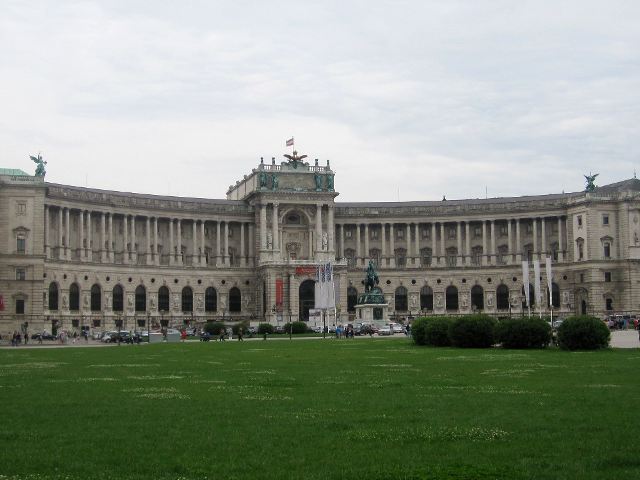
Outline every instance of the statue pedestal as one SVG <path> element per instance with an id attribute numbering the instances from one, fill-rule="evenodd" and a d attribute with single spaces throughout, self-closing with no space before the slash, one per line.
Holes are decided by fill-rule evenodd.
<path id="1" fill-rule="evenodd" d="M 379 326 L 387 325 L 389 323 L 388 310 L 388 303 L 384 303 L 382 304 L 379 303 L 375 304 L 359 304 L 355 305 L 356 317 L 357 322 L 368 324 L 373 324 Z"/>

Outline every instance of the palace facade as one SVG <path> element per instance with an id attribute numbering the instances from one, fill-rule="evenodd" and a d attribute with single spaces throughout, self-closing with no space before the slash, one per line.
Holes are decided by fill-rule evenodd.
<path id="1" fill-rule="evenodd" d="M 332 261 L 337 283 L 337 322 L 353 321 L 355 301 L 363 289 L 363 272 L 369 259 L 375 262 L 391 315 L 401 319 L 423 314 L 458 314 L 481 311 L 500 316 L 525 314 L 522 261 L 542 260 L 542 301 L 536 301 L 531 284 L 531 309 L 548 314 L 551 302 L 555 315 L 629 313 L 640 311 L 640 180 L 633 178 L 586 192 L 522 197 L 466 200 L 393 202 L 337 202 L 331 165 L 308 164 L 295 155 L 283 163 L 261 163 L 228 190 L 226 199 L 185 198 L 127 193 L 47 183 L 43 177 L 5 169 L 0 170 L 0 333 L 4 334 L 28 323 L 28 331 L 81 328 L 114 329 L 117 323 L 128 329 L 219 320 L 281 323 L 306 318 L 314 304 L 315 265 Z M 549 295 L 544 264 L 546 257 L 552 258 L 552 287 Z"/>

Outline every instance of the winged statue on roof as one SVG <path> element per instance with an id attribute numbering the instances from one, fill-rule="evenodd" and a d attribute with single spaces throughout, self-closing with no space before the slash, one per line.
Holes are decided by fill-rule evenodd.
<path id="1" fill-rule="evenodd" d="M 297 156 L 297 151 L 294 150 L 292 155 L 286 154 L 284 154 L 284 157 L 288 159 L 292 164 L 293 168 L 297 168 L 299 162 L 301 165 L 305 162 L 301 161 L 308 156 L 306 155 Z"/>
<path id="2" fill-rule="evenodd" d="M 590 192 L 594 191 L 597 186 L 596 186 L 594 182 L 596 178 L 599 174 L 597 173 L 592 175 L 591 173 L 588 175 L 584 175 L 586 182 L 585 192 Z"/>
<path id="3" fill-rule="evenodd" d="M 46 173 L 45 168 L 44 166 L 48 163 L 44 161 L 42 155 L 39 153 L 37 157 L 30 155 L 30 159 L 34 162 L 36 163 L 37 167 L 36 166 L 35 176 L 45 177 Z"/>

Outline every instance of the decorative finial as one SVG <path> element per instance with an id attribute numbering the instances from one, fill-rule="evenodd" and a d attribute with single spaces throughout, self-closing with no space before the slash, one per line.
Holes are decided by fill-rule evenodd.
<path id="1" fill-rule="evenodd" d="M 330 169 L 330 162 L 328 158 L 327 161 L 327 169 Z"/>
<path id="2" fill-rule="evenodd" d="M 442 201 L 447 201 L 446 198 L 446 197 L 447 196 L 443 195 Z"/>
<path id="3" fill-rule="evenodd" d="M 315 165 L 317 168 L 318 164 L 318 160 L 316 157 L 315 161 Z"/>
<path id="4" fill-rule="evenodd" d="M 264 160 L 262 156 L 260 157 L 261 163 L 260 161 L 261 165 L 264 164 Z"/>
<path id="5" fill-rule="evenodd" d="M 275 157 L 272 157 L 272 165 L 275 165 Z"/>

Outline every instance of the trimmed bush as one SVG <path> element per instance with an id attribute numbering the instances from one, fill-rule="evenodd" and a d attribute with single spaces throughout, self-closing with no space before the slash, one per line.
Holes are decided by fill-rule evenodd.
<path id="1" fill-rule="evenodd" d="M 268 323 L 260 323 L 258 327 L 258 333 L 262 335 L 266 333 L 269 334 L 273 334 L 274 330 L 274 326 Z"/>
<path id="2" fill-rule="evenodd" d="M 219 335 L 221 330 L 225 327 L 224 323 L 220 322 L 207 322 L 204 327 L 204 330 L 211 335 Z"/>
<path id="3" fill-rule="evenodd" d="M 457 347 L 468 348 L 490 348 L 495 342 L 495 319 L 487 315 L 481 314 L 474 314 L 472 315 L 467 315 L 454 319 L 449 326 L 449 337 L 452 345 Z"/>
<path id="4" fill-rule="evenodd" d="M 451 318 L 447 317 L 433 317 L 435 318 L 430 318 L 426 326 L 426 344 L 434 346 L 451 346 L 451 340 L 449 336 L 449 329 L 452 322 Z"/>
<path id="5" fill-rule="evenodd" d="M 236 323 L 232 327 L 232 331 L 234 335 L 238 335 L 239 333 L 239 329 L 242 328 L 243 332 L 243 334 L 246 334 L 248 330 L 249 326 L 249 322 L 245 321 L 244 321 Z"/>
<path id="6" fill-rule="evenodd" d="M 424 317 L 420 317 L 415 319 L 414 319 L 411 325 L 411 333 L 413 341 L 417 345 L 426 345 L 426 328 L 430 318 Z"/>
<path id="7" fill-rule="evenodd" d="M 504 319 L 497 323 L 496 330 L 496 341 L 502 344 L 503 348 L 517 349 L 544 348 L 548 346 L 551 340 L 551 326 L 544 320 L 539 318 L 531 317 L 530 318 L 508 319 Z"/>
<path id="8" fill-rule="evenodd" d="M 291 329 L 291 333 L 296 334 L 306 333 L 308 329 L 307 330 L 307 325 L 305 322 L 301 321 L 295 321 L 297 322 L 289 323 L 287 322 L 284 326 L 284 330 L 286 334 L 289 334 Z"/>
<path id="9" fill-rule="evenodd" d="M 576 316 L 567 318 L 558 328 L 557 333 L 558 344 L 561 348 L 567 350 L 592 350 L 609 347 L 610 333 L 608 328 L 602 321 L 595 317 L 589 316 Z"/>

